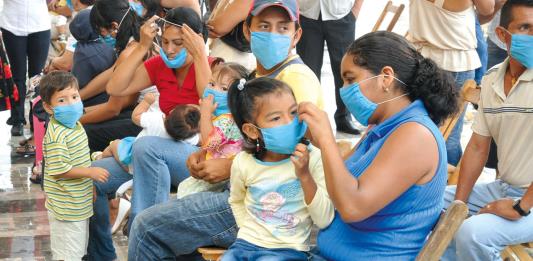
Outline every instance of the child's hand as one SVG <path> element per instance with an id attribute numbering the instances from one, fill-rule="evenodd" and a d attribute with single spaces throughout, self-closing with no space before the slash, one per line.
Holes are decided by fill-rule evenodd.
<path id="1" fill-rule="evenodd" d="M 90 174 L 90 178 L 98 182 L 103 183 L 107 182 L 109 176 L 109 172 L 106 169 L 98 167 L 91 167 L 89 168 Z"/>
<path id="2" fill-rule="evenodd" d="M 144 96 L 143 100 L 149 104 L 150 104 L 150 105 L 154 103 L 157 97 L 155 93 L 146 93 Z"/>
<path id="3" fill-rule="evenodd" d="M 309 152 L 306 145 L 305 145 L 301 143 L 297 145 L 293 154 L 291 157 L 291 161 L 292 161 L 295 167 L 295 171 L 298 178 L 306 178 L 310 175 L 309 168 Z"/>
<path id="4" fill-rule="evenodd" d="M 200 103 L 200 111 L 201 115 L 212 115 L 216 109 L 218 105 L 218 103 L 214 103 L 214 99 L 213 95 L 208 95 L 208 97 L 201 99 L 199 103 Z"/>

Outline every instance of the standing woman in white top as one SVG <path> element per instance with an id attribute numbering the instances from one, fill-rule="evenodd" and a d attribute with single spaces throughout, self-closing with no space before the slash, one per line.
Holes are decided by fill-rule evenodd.
<path id="1" fill-rule="evenodd" d="M 410 26 L 408 38 L 425 58 L 430 58 L 441 68 L 451 73 L 455 81 L 456 88 L 461 89 L 465 81 L 469 79 L 474 79 L 475 73 L 475 69 L 481 66 L 480 60 L 476 51 L 477 43 L 475 27 L 475 19 L 476 15 L 473 0 L 410 0 Z M 457 165 L 462 155 L 462 151 L 460 140 L 463 124 L 463 114 L 456 124 L 446 142 L 448 162 L 453 165 Z"/>
<path id="2" fill-rule="evenodd" d="M 11 116 L 6 123 L 12 125 L 11 134 L 14 136 L 22 136 L 23 132 L 23 125 L 26 123 L 24 109 L 24 105 L 26 93 L 26 74 L 31 77 L 40 73 L 44 67 L 47 57 L 49 48 L 51 23 L 49 18 L 46 0 L 10 0 L 4 2 L 3 10 L 0 15 L 0 26 L 7 54 L 10 61 L 14 81 L 17 86 L 19 94 L 19 101 L 15 103 L 11 111 Z"/>

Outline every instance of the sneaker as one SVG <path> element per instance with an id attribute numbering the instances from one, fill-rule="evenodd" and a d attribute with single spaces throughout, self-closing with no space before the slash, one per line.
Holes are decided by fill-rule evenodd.
<path id="1" fill-rule="evenodd" d="M 117 216 L 111 230 L 112 234 L 115 234 L 118 230 L 119 228 L 123 226 L 127 226 L 127 222 L 129 215 L 131 207 L 131 203 L 127 200 L 123 198 L 119 198 L 119 208 Z"/>

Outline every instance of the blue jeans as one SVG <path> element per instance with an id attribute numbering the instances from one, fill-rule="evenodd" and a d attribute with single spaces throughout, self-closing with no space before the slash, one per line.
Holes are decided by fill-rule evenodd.
<path id="1" fill-rule="evenodd" d="M 90 219 L 89 232 L 89 239 L 88 250 L 89 260 L 104 261 L 113 260 L 117 258 L 113 244 L 111 231 L 111 227 L 109 221 L 109 212 L 108 199 L 114 197 L 116 190 L 125 182 L 131 180 L 133 176 L 128 173 L 116 162 L 114 158 L 111 157 L 92 162 L 92 167 L 100 167 L 106 169 L 110 174 L 106 183 L 94 182 L 96 193 L 96 200 L 93 207 L 94 213 Z"/>
<path id="2" fill-rule="evenodd" d="M 485 73 L 487 69 L 488 56 L 487 47 L 487 43 L 485 40 L 485 38 L 481 27 L 479 21 L 476 16 L 476 32 L 477 46 L 476 51 L 480 59 L 481 65 L 481 67 L 476 69 L 475 72 L 475 80 L 478 85 L 481 83 L 481 80 Z"/>
<path id="3" fill-rule="evenodd" d="M 527 216 L 515 221 L 511 221 L 492 214 L 487 214 L 475 215 L 479 210 L 487 204 L 499 199 L 506 198 L 519 198 L 524 195 L 525 189 L 514 187 L 500 180 L 489 183 L 475 185 L 469 198 L 467 205 L 472 216 L 465 220 L 457 232 L 453 240 L 441 259 L 445 261 L 459 260 L 478 261 L 501 260 L 500 253 L 506 246 L 533 241 L 533 215 Z M 446 189 L 444 198 L 445 202 L 446 207 L 453 201 L 455 194 L 456 186 L 450 186 Z"/>
<path id="4" fill-rule="evenodd" d="M 133 193 L 131 210 L 129 219 L 130 223 L 134 220 L 135 216 L 145 209 L 154 205 L 168 201 L 171 184 L 176 186 L 183 180 L 190 176 L 189 172 L 186 166 L 186 161 L 191 154 L 199 149 L 197 147 L 184 142 L 171 140 L 153 136 L 140 137 L 133 145 L 132 154 L 132 160 L 135 177 L 133 180 Z"/>
<path id="5" fill-rule="evenodd" d="M 171 182 L 176 185 L 182 180 L 189 176 L 189 172 L 185 166 L 185 162 L 189 155 L 198 149 L 191 145 L 157 137 L 141 137 L 133 144 L 133 165 L 135 176 L 133 183 L 132 207 L 130 214 L 130 225 L 135 215 L 144 209 L 156 204 L 168 201 Z M 129 174 L 111 157 L 93 162 L 92 166 L 105 168 L 110 174 L 107 183 L 95 183 L 97 198 L 94 207 L 94 214 L 90 221 L 90 235 L 88 251 L 91 260 L 112 260 L 117 257 L 113 245 L 109 217 L 108 198 L 113 197 L 119 186 L 133 177 Z"/>
<path id="6" fill-rule="evenodd" d="M 460 113 L 462 113 L 446 142 L 447 154 L 449 164 L 456 166 L 462 156 L 461 137 L 464 121 L 464 116 L 465 110 Z M 459 72 L 451 72 L 453 77 L 455 81 L 455 87 L 461 92 L 464 82 L 469 79 L 474 79 L 474 69 L 469 71 Z"/>
<path id="7" fill-rule="evenodd" d="M 311 260 L 311 255 L 305 252 L 300 251 L 293 249 L 288 248 L 272 249 L 261 247 L 253 244 L 241 239 L 237 239 L 231 246 L 224 254 L 221 260 L 224 261 L 245 261 L 249 260 L 264 261 L 288 261 L 305 260 L 303 261 Z"/>
<path id="8" fill-rule="evenodd" d="M 228 200 L 230 191 L 223 192 L 203 192 L 190 195 L 180 199 L 174 199 L 167 202 L 150 207 L 138 215 L 133 222 L 130 233 L 128 255 L 128 261 L 143 260 L 174 260 L 176 256 L 183 256 L 194 252 L 198 247 L 213 246 L 228 247 L 236 240 L 237 228 Z"/>

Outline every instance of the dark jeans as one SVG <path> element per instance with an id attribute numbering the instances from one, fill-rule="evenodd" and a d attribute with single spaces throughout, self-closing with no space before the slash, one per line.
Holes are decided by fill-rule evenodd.
<path id="1" fill-rule="evenodd" d="M 128 111 L 123 111 L 116 117 L 110 120 L 104 122 L 91 124 L 85 124 L 83 125 L 88 137 L 89 146 L 91 153 L 95 151 L 102 151 L 108 146 L 110 142 L 116 139 L 121 139 L 125 137 L 132 136 L 136 136 L 143 129 L 132 122 L 131 118 L 132 110 L 126 110 Z"/>
<path id="2" fill-rule="evenodd" d="M 351 119 L 350 114 L 346 108 L 340 97 L 339 90 L 343 85 L 340 69 L 340 64 L 343 56 L 346 50 L 355 38 L 355 29 L 356 19 L 351 12 L 344 17 L 338 20 L 322 21 L 321 16 L 316 20 L 310 19 L 300 15 L 300 22 L 303 32 L 302 36 L 297 45 L 297 52 L 300 56 L 305 64 L 310 68 L 320 80 L 321 74 L 321 70 L 323 63 L 324 42 L 326 42 L 330 59 L 331 67 L 334 78 L 336 103 L 337 109 L 335 113 L 335 120 Z"/>
<path id="3" fill-rule="evenodd" d="M 488 53 L 488 69 L 504 61 L 508 55 L 506 50 L 500 48 L 490 40 L 487 40 L 488 48 L 487 47 Z M 486 163 L 486 167 L 496 169 L 498 162 L 497 151 L 497 147 L 493 139 L 491 143 L 488 159 Z"/>
<path id="4" fill-rule="evenodd" d="M 10 32 L 2 28 L 1 30 L 6 50 L 10 63 L 13 75 L 13 80 L 17 87 L 19 94 L 19 101 L 12 106 L 11 115 L 11 119 L 14 125 L 26 123 L 24 109 L 24 105 L 26 93 L 26 74 L 30 77 L 41 73 L 45 65 L 48 53 L 50 42 L 50 30 L 43 31 L 30 34 L 27 36 L 17 36 Z"/>

